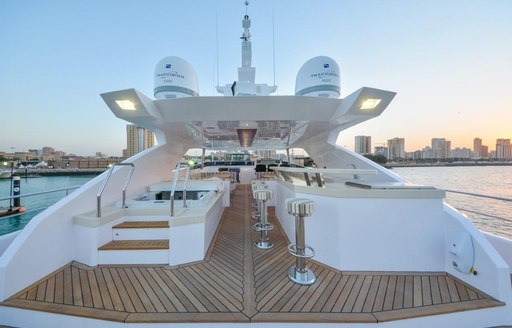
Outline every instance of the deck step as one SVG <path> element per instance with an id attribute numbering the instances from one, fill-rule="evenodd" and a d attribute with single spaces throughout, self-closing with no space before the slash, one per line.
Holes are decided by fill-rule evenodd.
<path id="1" fill-rule="evenodd" d="M 113 227 L 115 229 L 135 229 L 154 228 L 169 228 L 169 222 L 167 221 L 127 221 L 122 223 L 121 223 Z"/>
<path id="2" fill-rule="evenodd" d="M 115 240 L 108 243 L 98 248 L 98 250 L 102 251 L 109 250 L 150 250 L 169 249 L 169 240 Z"/>

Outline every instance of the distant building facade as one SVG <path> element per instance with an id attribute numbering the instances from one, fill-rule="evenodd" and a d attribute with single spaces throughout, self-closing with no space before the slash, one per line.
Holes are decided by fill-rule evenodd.
<path id="1" fill-rule="evenodd" d="M 510 159 L 512 158 L 511 153 L 511 146 L 510 139 L 497 139 L 496 142 L 496 158 L 499 159 Z"/>
<path id="2" fill-rule="evenodd" d="M 428 146 L 425 146 L 421 151 L 422 160 L 423 159 L 429 159 L 433 158 L 433 155 L 432 148 Z"/>
<path id="3" fill-rule="evenodd" d="M 359 154 L 371 154 L 371 136 L 355 136 L 355 152 Z"/>
<path id="4" fill-rule="evenodd" d="M 130 124 L 127 127 L 127 147 L 126 152 L 123 151 L 123 157 L 128 158 L 146 149 L 153 147 L 155 143 L 154 138 L 154 133 L 146 129 Z M 127 157 L 124 157 L 125 153 Z"/>
<path id="5" fill-rule="evenodd" d="M 473 157 L 476 158 L 482 158 L 482 139 L 480 138 L 474 138 L 473 143 Z"/>
<path id="6" fill-rule="evenodd" d="M 374 149 L 374 155 L 377 156 L 382 156 L 387 157 L 387 154 L 388 148 L 383 146 L 376 146 Z"/>
<path id="7" fill-rule="evenodd" d="M 388 147 L 387 158 L 388 159 L 390 160 L 405 159 L 405 140 L 404 138 L 400 138 L 394 137 L 396 138 L 390 139 L 387 142 Z"/>
<path id="8" fill-rule="evenodd" d="M 463 147 L 464 148 L 458 147 L 452 151 L 451 157 L 458 159 L 468 159 L 472 157 L 472 153 L 471 149 Z"/>
<path id="9" fill-rule="evenodd" d="M 482 145 L 481 152 L 482 158 L 487 158 L 491 157 L 489 155 L 489 151 L 488 146 L 484 145 Z"/>
<path id="10" fill-rule="evenodd" d="M 451 147 L 451 141 L 447 140 L 444 138 L 432 138 L 431 142 L 432 152 L 432 158 L 437 159 L 445 159 L 450 157 Z"/>

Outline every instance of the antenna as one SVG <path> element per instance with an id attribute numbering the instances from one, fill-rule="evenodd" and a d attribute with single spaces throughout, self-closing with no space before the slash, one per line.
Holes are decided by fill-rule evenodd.
<path id="1" fill-rule="evenodd" d="M 215 57 L 212 64 L 212 95 L 213 96 L 215 96 L 215 74 L 216 68 Z"/>
<path id="2" fill-rule="evenodd" d="M 272 37 L 273 55 L 273 82 L 274 86 L 276 86 L 276 82 L 275 63 L 275 34 L 274 15 L 274 10 L 272 10 Z"/>
<path id="3" fill-rule="evenodd" d="M 216 55 L 217 81 L 217 86 L 219 86 L 219 48 L 218 29 L 218 14 L 216 11 Z"/>
<path id="4" fill-rule="evenodd" d="M 245 1 L 246 11 L 246 16 L 248 13 L 248 9 L 249 1 Z"/>

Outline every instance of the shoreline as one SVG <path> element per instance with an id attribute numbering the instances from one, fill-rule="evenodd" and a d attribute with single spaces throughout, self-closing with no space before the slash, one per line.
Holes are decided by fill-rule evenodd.
<path id="1" fill-rule="evenodd" d="M 21 169 L 14 173 L 14 176 L 19 176 L 23 178 L 28 177 L 28 178 L 33 177 L 56 176 L 69 176 L 92 175 L 98 175 L 106 171 L 108 169 L 30 169 L 24 170 L 26 169 Z"/>
<path id="2" fill-rule="evenodd" d="M 436 163 L 395 163 L 391 164 L 387 163 L 383 166 L 389 169 L 404 167 L 463 167 L 472 166 L 470 167 L 479 166 L 512 166 L 512 162 L 496 162 L 474 163 L 476 162 L 463 163 L 459 162 L 455 163 L 445 162 L 440 162 Z"/>

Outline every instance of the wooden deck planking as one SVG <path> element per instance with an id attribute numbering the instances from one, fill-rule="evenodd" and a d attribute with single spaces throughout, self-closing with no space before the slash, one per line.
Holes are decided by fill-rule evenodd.
<path id="1" fill-rule="evenodd" d="M 194 305 L 194 300 L 186 296 L 179 288 L 171 279 L 161 268 L 148 268 L 148 271 L 155 280 L 161 286 L 163 286 L 162 290 L 166 292 L 166 294 L 171 302 L 178 312 L 198 312 L 198 309 Z"/>
<path id="2" fill-rule="evenodd" d="M 362 312 L 363 312 L 367 313 L 372 312 L 373 306 L 374 306 L 380 281 L 381 276 L 374 276 L 371 283 L 367 297 L 363 306 Z"/>
<path id="3" fill-rule="evenodd" d="M 53 276 L 48 279 L 46 288 L 45 297 L 45 302 L 52 303 L 54 302 L 55 283 L 55 276 Z"/>
<path id="4" fill-rule="evenodd" d="M 99 293 L 101 297 L 103 304 L 104 308 L 107 310 L 114 310 L 114 307 L 111 298 L 110 293 L 107 286 L 102 272 L 101 269 L 97 268 L 94 270 L 97 282 Z"/>
<path id="5" fill-rule="evenodd" d="M 111 298 L 112 303 L 115 311 L 121 311 L 121 312 L 125 311 L 125 308 L 118 291 L 113 280 L 109 269 L 107 268 L 102 268 L 104 269 L 100 269 L 104 278 L 107 289 Z M 104 290 L 103 292 L 104 293 L 104 298 L 106 298 L 106 294 Z"/>
<path id="6" fill-rule="evenodd" d="M 140 272 L 149 285 L 150 286 L 162 305 L 166 309 L 160 312 L 178 312 L 178 310 L 173 303 L 172 300 L 171 294 L 173 294 L 169 287 L 160 279 L 161 283 L 151 274 L 147 268 L 141 268 Z M 178 301 L 180 304 L 182 303 Z"/>
<path id="7" fill-rule="evenodd" d="M 140 311 L 136 312 L 156 312 L 155 307 L 147 294 L 144 290 L 142 286 L 135 276 L 135 275 L 131 268 L 120 268 L 126 276 L 128 280 L 132 287 L 132 292 L 134 291 L 138 297 L 134 297 L 131 299 L 137 299 L 137 304 L 139 300 L 143 308 L 141 308 L 138 303 L 136 306 L 139 306 Z"/>
<path id="8" fill-rule="evenodd" d="M 290 281 L 287 277 L 287 270 L 294 262 L 294 258 L 286 251 L 288 242 L 275 219 L 273 209 L 269 209 L 269 220 L 276 228 L 268 234 L 275 244 L 274 248 L 265 251 L 256 248 L 253 243 L 260 236 L 250 228 L 256 221 L 250 218 L 252 199 L 249 186 L 240 185 L 232 196 L 232 206 L 226 210 L 205 261 L 176 267 L 150 266 L 103 266 L 92 268 L 79 264 L 68 265 L 38 282 L 1 305 L 12 306 L 56 313 L 127 322 L 241 322 L 377 322 L 496 306 L 501 304 L 462 282 L 444 273 L 398 272 L 341 272 L 315 262 L 310 262 L 309 267 L 317 276 L 317 281 L 311 286 L 301 286 Z M 132 223 L 153 227 L 166 225 L 161 223 Z"/>
<path id="9" fill-rule="evenodd" d="M 430 282 L 432 299 L 432 304 L 436 305 L 442 303 L 441 295 L 440 293 L 439 286 L 438 277 L 432 277 L 432 276 L 428 278 L 430 278 Z"/>
<path id="10" fill-rule="evenodd" d="M 128 221 L 118 224 L 113 227 L 115 229 L 133 229 L 135 228 L 139 229 L 156 228 L 169 228 L 169 221 Z"/>
<path id="11" fill-rule="evenodd" d="M 407 277 L 402 275 L 397 277 L 397 279 L 394 297 L 393 308 L 394 309 L 399 309 L 403 308 L 404 297 L 405 291 L 404 293 L 405 285 L 405 278 Z"/>
<path id="12" fill-rule="evenodd" d="M 114 240 L 98 248 L 98 250 L 141 250 L 162 249 L 169 249 L 169 240 Z"/>

